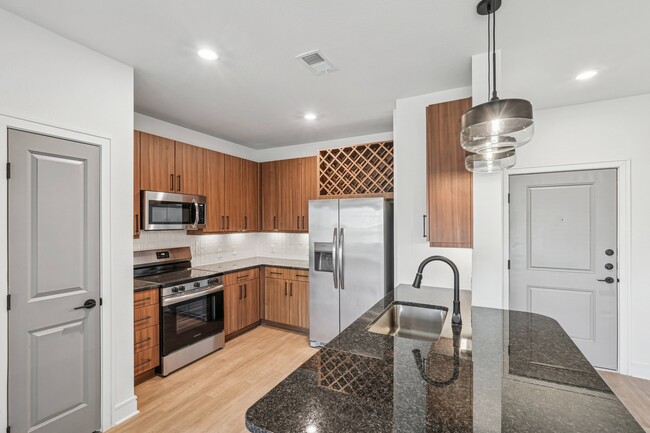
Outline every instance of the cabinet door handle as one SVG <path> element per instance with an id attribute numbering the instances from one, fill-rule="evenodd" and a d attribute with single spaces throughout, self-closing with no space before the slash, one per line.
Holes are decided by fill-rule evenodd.
<path id="1" fill-rule="evenodd" d="M 230 229 L 229 220 L 229 216 L 226 216 L 226 229 L 228 230 Z"/>
<path id="2" fill-rule="evenodd" d="M 297 216 L 297 230 L 300 230 L 300 216 Z"/>
<path id="3" fill-rule="evenodd" d="M 147 317 L 140 319 L 134 321 L 134 323 L 137 323 L 149 320 L 150 318 L 151 320 L 151 316 L 147 316 Z"/>
<path id="4" fill-rule="evenodd" d="M 239 300 L 243 299 L 242 298 L 242 287 L 240 284 L 239 289 Z"/>
<path id="5" fill-rule="evenodd" d="M 248 228 L 247 220 L 247 216 L 244 216 L 244 230 L 247 230 Z"/>
<path id="6" fill-rule="evenodd" d="M 225 230 L 225 218 L 222 214 L 221 219 L 221 230 Z"/>
<path id="7" fill-rule="evenodd" d="M 306 275 L 296 274 L 296 277 L 305 278 L 309 278 L 309 275 Z"/>
<path id="8" fill-rule="evenodd" d="M 302 216 L 302 228 L 304 231 L 305 227 L 305 216 Z"/>
<path id="9" fill-rule="evenodd" d="M 148 297 L 146 298 L 142 298 L 144 299 L 134 301 L 134 304 L 139 303 L 147 303 L 145 302 L 149 300 L 152 298 Z"/>
<path id="10" fill-rule="evenodd" d="M 285 281 L 284 285 L 285 291 L 285 295 L 286 297 L 288 293 L 287 291 L 287 287 L 288 283 Z"/>
<path id="11" fill-rule="evenodd" d="M 135 219 L 135 234 L 139 234 L 139 215 L 137 214 L 134 215 Z"/>
<path id="12" fill-rule="evenodd" d="M 181 192 L 181 177 L 179 174 L 177 177 L 177 191 Z"/>
<path id="13" fill-rule="evenodd" d="M 274 216 L 273 219 L 273 229 L 276 229 L 277 228 L 276 219 L 278 217 Z"/>
<path id="14" fill-rule="evenodd" d="M 244 298 L 247 298 L 247 284 L 245 284 L 244 287 Z"/>
<path id="15" fill-rule="evenodd" d="M 271 275 L 282 275 L 282 272 L 270 272 Z"/>
<path id="16" fill-rule="evenodd" d="M 425 238 L 427 237 L 426 232 L 426 215 L 427 214 L 423 215 L 423 237 Z"/>
<path id="17" fill-rule="evenodd" d="M 151 340 L 152 339 L 151 337 L 147 337 L 147 338 L 138 342 L 134 343 L 135 346 L 145 343 Z"/>
<path id="18" fill-rule="evenodd" d="M 290 291 L 289 296 L 293 296 L 293 284 L 291 281 L 290 286 Z"/>
<path id="19" fill-rule="evenodd" d="M 170 190 L 173 191 L 174 189 L 174 176 L 172 173 L 170 176 L 171 186 Z"/>
<path id="20" fill-rule="evenodd" d="M 243 279 L 248 277 L 249 276 L 247 273 L 246 275 L 238 276 L 237 275 L 237 279 Z"/>

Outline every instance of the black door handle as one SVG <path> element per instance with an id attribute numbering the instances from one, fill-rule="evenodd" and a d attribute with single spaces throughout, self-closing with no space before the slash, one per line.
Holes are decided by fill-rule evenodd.
<path id="1" fill-rule="evenodd" d="M 96 306 L 96 302 L 94 299 L 90 299 L 85 301 L 84 305 L 79 307 L 75 307 L 74 310 L 87 309 L 91 309 L 95 307 Z"/>
<path id="2" fill-rule="evenodd" d="M 605 277 L 607 278 L 603 279 L 596 280 L 600 282 L 605 282 L 609 284 L 612 284 L 614 282 L 614 278 L 610 277 Z"/>

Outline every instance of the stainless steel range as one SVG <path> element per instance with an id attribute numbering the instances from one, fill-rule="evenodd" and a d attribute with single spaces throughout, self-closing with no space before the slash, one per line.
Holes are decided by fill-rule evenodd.
<path id="1" fill-rule="evenodd" d="M 161 285 L 160 296 L 161 361 L 158 372 L 164 376 L 206 355 L 224 347 L 225 340 L 224 329 L 224 297 L 223 274 L 191 268 L 191 251 L 188 247 L 134 252 L 134 278 Z"/>

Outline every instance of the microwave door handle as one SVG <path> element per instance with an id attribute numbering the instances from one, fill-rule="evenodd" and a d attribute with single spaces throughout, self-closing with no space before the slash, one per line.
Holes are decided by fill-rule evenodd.
<path id="1" fill-rule="evenodd" d="M 198 228 L 199 220 L 199 207 L 198 202 L 194 199 L 193 198 L 192 202 L 194 206 L 195 210 L 195 219 L 193 225 L 193 229 L 197 229 Z"/>

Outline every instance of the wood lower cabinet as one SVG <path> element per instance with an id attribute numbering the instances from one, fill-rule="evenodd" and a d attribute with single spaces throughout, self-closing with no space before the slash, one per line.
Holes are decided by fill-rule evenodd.
<path id="1" fill-rule="evenodd" d="M 154 375 L 154 369 L 160 364 L 160 356 L 159 337 L 160 333 L 159 324 L 159 289 L 151 289 L 134 293 L 134 374 L 136 384 L 148 379 Z"/>
<path id="2" fill-rule="evenodd" d="M 466 152 L 462 149 L 459 142 L 460 130 L 460 120 L 464 112 L 471 108 L 471 98 L 428 106 L 427 111 L 427 187 L 428 239 L 431 247 L 472 248 L 473 244 L 473 180 L 472 173 L 466 170 L 465 165 Z"/>
<path id="3" fill-rule="evenodd" d="M 265 272 L 264 299 L 264 320 L 303 329 L 309 328 L 309 290 L 308 271 L 266 267 Z"/>
<path id="4" fill-rule="evenodd" d="M 141 216 L 140 209 L 141 205 L 140 196 L 140 168 L 141 164 L 140 159 L 141 154 L 140 137 L 140 131 L 134 131 L 134 170 L 133 201 L 133 214 L 134 218 L 133 233 L 133 237 L 139 237 L 140 233 Z"/>
<path id="5" fill-rule="evenodd" d="M 224 311 L 225 321 L 224 325 L 226 337 L 240 330 L 256 323 L 260 321 L 260 290 L 259 269 L 254 269 L 228 274 L 224 277 Z"/>
<path id="6" fill-rule="evenodd" d="M 300 158 L 263 163 L 261 173 L 262 197 L 262 230 L 268 231 L 308 232 L 308 201 L 317 198 L 317 157 L 312 157 Z"/>

